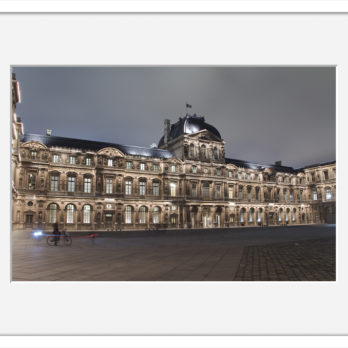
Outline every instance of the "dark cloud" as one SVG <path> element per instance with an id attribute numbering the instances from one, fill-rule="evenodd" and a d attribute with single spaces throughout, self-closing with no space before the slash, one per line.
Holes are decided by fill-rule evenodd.
<path id="1" fill-rule="evenodd" d="M 284 164 L 296 167 L 335 159 L 335 68 L 329 67 L 123 67 L 14 67 L 14 71 L 21 85 L 22 103 L 18 105 L 17 113 L 23 119 L 25 132 L 44 134 L 47 128 L 53 129 L 53 135 L 96 140 L 142 146 L 158 143 L 163 131 L 163 119 L 170 118 L 172 122 L 185 115 L 185 103 L 189 102 L 193 107 L 192 111 L 205 117 L 207 122 L 215 126 L 226 141 L 226 156 L 263 163 L 272 163 L 277 160 L 282 160 Z"/>

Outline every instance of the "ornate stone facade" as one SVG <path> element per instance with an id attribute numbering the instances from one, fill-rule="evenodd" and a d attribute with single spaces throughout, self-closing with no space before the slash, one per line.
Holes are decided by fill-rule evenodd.
<path id="1" fill-rule="evenodd" d="M 51 230 L 52 223 L 57 221 L 63 230 L 104 230 L 162 228 L 213 228 L 239 226 L 327 223 L 335 223 L 335 199 L 336 193 L 335 162 L 315 165 L 299 169 L 283 166 L 278 162 L 273 165 L 264 165 L 226 158 L 224 151 L 224 142 L 215 128 L 205 122 L 204 118 L 194 115 L 187 115 L 172 125 L 166 119 L 164 129 L 164 135 L 159 143 L 160 149 L 144 148 L 58 137 L 26 134 L 21 139 L 21 143 L 13 143 L 12 172 L 14 186 L 12 208 L 12 224 L 14 229 L 35 228 Z M 13 124 L 17 131 L 23 128 L 19 120 L 14 118 Z M 16 99 L 14 99 L 14 115 Z"/>

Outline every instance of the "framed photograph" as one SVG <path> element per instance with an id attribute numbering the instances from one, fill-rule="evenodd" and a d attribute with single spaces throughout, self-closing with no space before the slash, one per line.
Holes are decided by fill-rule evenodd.
<path id="1" fill-rule="evenodd" d="M 173 337 L 171 342 L 179 346 L 254 346 L 286 344 L 279 336 L 286 336 L 293 345 L 342 346 L 348 329 L 344 319 L 348 278 L 345 271 L 347 262 L 344 246 L 348 240 L 344 232 L 345 186 L 340 184 L 345 175 L 345 138 L 347 102 L 345 97 L 348 88 L 348 54 L 344 39 L 348 28 L 347 14 L 1 14 L 0 29 L 10 33 L 4 37 L 4 49 L 0 60 L 2 143 L 6 160 L 4 161 L 2 209 L 2 234 L 0 234 L 0 283 L 3 303 L 0 317 L 1 336 L 42 336 L 42 344 L 56 336 L 82 335 L 80 342 L 76 341 L 76 346 L 91 346 L 97 342 L 105 347 L 112 344 L 135 346 L 168 344 L 162 336 Z M 103 232 L 98 224 L 88 231 L 88 221 L 98 222 L 97 217 L 83 210 L 82 200 L 70 204 L 67 199 L 81 184 L 80 191 L 89 190 L 83 175 L 89 154 L 96 165 L 105 166 L 108 174 L 101 182 L 103 197 L 99 196 L 95 206 L 91 204 L 91 211 L 98 212 L 98 202 L 105 224 L 117 225 L 117 206 L 105 196 L 120 192 L 126 194 L 126 182 L 118 182 L 109 167 L 123 165 L 122 170 L 128 170 L 126 156 L 139 156 L 129 166 L 136 166 L 137 178 L 142 171 L 147 172 L 147 184 L 156 161 L 168 180 L 168 188 L 163 187 L 163 193 L 169 196 L 187 192 L 180 186 L 174 188 L 176 171 L 190 154 L 190 148 L 180 154 L 174 145 L 177 134 L 173 126 L 185 121 L 189 130 L 178 136 L 191 136 L 191 143 L 202 142 L 196 155 L 204 156 L 201 146 L 206 141 L 221 143 L 226 140 L 224 149 L 211 147 L 209 166 L 197 168 L 206 177 L 224 174 L 228 180 L 228 168 L 219 164 L 219 159 L 234 159 L 237 135 L 227 139 L 234 129 L 216 126 L 222 113 L 230 116 L 227 123 L 247 129 L 246 138 L 258 139 L 259 131 L 268 134 L 264 142 L 270 142 L 269 134 L 274 134 L 273 148 L 280 147 L 290 131 L 294 134 L 286 154 L 293 162 L 287 167 L 286 163 L 274 163 L 283 159 L 257 161 L 261 154 L 252 149 L 248 151 L 246 139 L 239 138 L 247 157 L 245 163 L 229 162 L 236 167 L 236 180 L 238 180 L 238 170 L 243 167 L 243 180 L 252 180 L 266 168 L 257 168 L 260 163 L 272 164 L 269 176 L 284 168 L 303 169 L 303 176 L 311 179 L 312 170 L 306 171 L 306 153 L 314 154 L 318 150 L 318 158 L 331 146 L 325 160 L 318 159 L 329 168 L 319 169 L 324 181 L 334 178 L 334 185 L 320 185 L 321 200 L 330 201 L 334 196 L 335 212 L 331 208 L 318 213 L 309 210 L 305 211 L 304 220 L 310 225 L 335 223 L 335 239 L 330 246 L 316 245 L 315 253 L 307 258 L 311 265 L 319 263 L 318 272 L 324 278 L 291 279 L 248 279 L 248 272 L 253 273 L 260 263 L 248 270 L 247 253 L 243 262 L 237 262 L 236 276 L 240 267 L 244 267 L 236 279 L 226 279 L 222 271 L 219 278 L 198 279 L 180 278 L 183 273 L 164 279 L 144 279 L 145 272 L 140 269 L 132 279 L 127 278 L 127 267 L 123 269 L 123 278 L 83 278 L 83 267 L 88 267 L 98 274 L 104 258 L 107 265 L 106 253 L 78 256 L 73 262 L 80 263 L 81 272 L 74 270 L 76 277 L 50 279 L 50 257 L 56 254 L 57 263 L 65 261 L 79 237 L 87 237 L 84 241 L 93 243 L 90 233 L 98 229 L 100 234 L 94 241 L 98 249 Z M 11 166 L 13 144 L 13 83 L 18 82 L 22 99 L 47 85 L 46 100 L 34 102 L 42 104 L 29 115 L 19 114 L 20 104 L 16 121 L 24 126 L 23 135 L 43 132 L 47 139 L 47 144 L 35 138 L 25 138 L 21 144 L 29 144 L 22 154 L 30 164 L 41 150 L 51 149 L 47 158 L 54 165 L 55 154 L 66 175 L 77 164 L 75 181 L 67 178 L 63 186 L 66 192 L 51 202 L 37 200 L 37 185 L 41 185 L 40 178 L 50 173 L 43 185 L 51 191 L 56 189 L 52 164 L 41 165 L 32 182 L 26 174 L 22 189 L 31 190 L 29 186 L 35 184 L 34 194 L 26 192 L 19 203 L 25 206 L 16 220 L 11 204 L 17 183 L 11 186 L 13 169 Z M 181 218 L 180 204 L 177 204 L 178 214 L 168 204 L 168 219 L 137 204 L 137 211 L 120 210 L 120 223 L 123 226 L 130 221 L 150 228 L 156 221 L 175 225 L 177 228 L 231 228 L 225 224 L 247 230 L 245 224 L 255 223 L 255 228 L 263 228 L 258 223 L 280 222 L 294 226 L 284 228 L 295 228 L 303 217 L 298 210 L 250 210 L 247 187 L 241 194 L 249 209 L 228 214 L 217 209 L 195 216 L 195 210 Z M 76 71 L 102 69 L 105 81 L 116 76 L 124 83 L 112 84 L 108 91 L 102 86 L 102 80 L 95 79 L 100 86 L 98 91 L 107 103 L 113 98 L 123 105 L 123 114 L 141 100 L 144 112 L 134 121 L 132 132 L 127 124 L 127 118 L 114 117 L 111 108 L 109 121 L 98 116 L 101 108 L 94 110 L 96 116 L 89 119 L 93 113 L 83 92 L 93 80 Z M 31 240 L 21 246 L 22 259 L 14 265 L 13 223 L 39 224 L 39 205 L 44 203 L 41 224 L 57 223 L 72 236 L 72 246 L 44 246 Z M 171 78 L 178 91 L 192 82 L 195 90 L 179 105 L 177 114 L 170 98 L 166 103 L 165 89 Z M 179 162 L 167 164 L 155 156 L 148 156 L 152 160 L 142 162 L 140 158 L 144 153 L 130 153 L 142 146 L 165 157 L 167 152 L 175 152 Z M 286 88 L 281 89 L 280 75 L 263 76 L 264 69 L 276 69 L 286 79 L 289 93 L 297 94 L 296 103 L 288 103 Z M 248 113 L 258 114 L 270 123 L 262 129 L 258 120 L 244 116 L 245 126 L 240 121 L 243 117 L 233 115 L 245 112 L 245 108 L 233 109 L 234 104 L 248 106 Z M 146 263 L 139 246 L 133 256 L 132 267 L 145 265 L 150 272 L 154 259 L 149 253 Z M 159 80 L 145 69 L 159 70 L 166 76 L 162 88 L 162 100 L 155 99 L 154 89 L 158 90 Z M 54 116 L 54 111 L 83 107 L 85 115 L 76 119 L 63 114 Z M 69 151 L 56 142 L 52 146 L 56 151 L 54 154 L 48 141 L 60 137 L 80 140 L 69 146 Z M 70 72 L 75 75 L 69 103 L 63 83 L 64 75 Z M 90 148 L 76 154 L 84 139 L 114 145 Z M 143 119 L 152 105 L 160 112 L 155 126 Z M 35 80 L 34 85 L 25 80 L 34 70 L 47 69 L 50 74 Z M 298 202 L 299 198 L 291 190 L 302 183 L 289 183 L 284 199 Z M 219 84 L 211 85 L 216 77 L 209 69 L 215 69 L 229 87 L 232 84 L 235 89 L 224 89 Z M 146 186 L 143 196 L 140 181 L 130 189 L 137 190 L 138 200 L 144 200 L 152 186 Z M 257 92 L 249 95 L 245 76 L 239 72 L 246 71 Z M 180 244 L 181 235 L 168 233 L 167 243 Z M 265 114 L 268 110 L 267 99 L 279 114 L 279 119 Z M 117 147 L 117 135 L 124 126 L 125 139 L 119 143 L 130 147 Z M 128 84 L 128 97 L 124 94 L 120 100 L 115 95 L 125 93 L 123 88 L 132 76 L 134 85 Z M 139 89 L 141 75 L 148 77 L 148 89 Z M 153 126 L 159 136 L 152 142 L 146 136 Z M 224 100 L 236 102 L 225 111 L 218 111 Z M 294 263 L 287 251 L 281 248 L 280 257 L 290 257 L 285 264 L 288 266 Z M 216 182 L 213 192 L 202 186 L 200 193 L 208 192 L 218 200 Z M 133 247 L 121 240 L 114 252 Z M 274 180 L 300 179 L 298 172 Z M 71 224 L 85 223 L 86 228 L 69 231 Z M 311 116 L 300 125 L 303 106 Z M 108 125 L 114 127 L 115 140 L 107 138 Z M 314 336 L 304 343 L 296 340 L 294 336 Z M 180 336 L 192 335 L 191 343 L 180 341 Z M 296 245 L 309 253 L 313 245 Z M 311 134 L 321 134 L 322 142 L 311 139 Z M 263 88 L 256 89 L 254 72 Z M 97 177 L 91 182 L 91 190 L 98 187 Z M 37 279 L 38 265 L 46 268 Z M 205 105 L 202 112 L 192 98 Z M 52 203 L 61 209 L 55 214 L 50 204 Z M 67 108 L 54 108 L 63 100 Z M 17 337 L 16 345 L 29 343 Z M 328 156 L 334 155 L 335 171 Z M 213 251 L 205 260 L 213 263 Z M 72 342 L 56 339 L 63 346 Z M 170 114 L 165 114 L 165 105 L 170 105 Z M 30 148 L 34 143 L 47 148 Z M 207 247 L 210 237 L 200 242 Z M 307 189 L 313 201 L 313 187 Z M 112 75 L 117 67 L 122 75 Z M 308 165 L 319 164 L 309 158 Z M 107 336 L 115 336 L 115 341 L 108 341 Z M 162 265 L 165 268 L 165 253 L 162 256 Z M 238 188 L 231 193 L 239 197 Z M 287 182 L 276 182 L 284 188 Z M 275 199 L 276 190 L 268 199 Z M 253 121 L 258 127 L 251 131 Z M 196 74 L 195 69 L 207 69 Z M 228 69 L 235 69 L 229 77 Z M 336 190 L 337 179 L 341 190 Z M 199 133 L 200 140 L 192 138 Z M 270 336 L 265 342 L 261 336 Z M 291 128 L 296 121 L 300 126 Z M 250 193 L 257 197 L 256 189 Z M 323 339 L 315 336 L 329 335 Z M 149 342 L 147 336 L 155 336 Z M 60 175 L 57 188 L 60 190 Z M 123 337 L 130 336 L 128 342 Z M 252 339 L 259 335 L 258 341 Z"/>

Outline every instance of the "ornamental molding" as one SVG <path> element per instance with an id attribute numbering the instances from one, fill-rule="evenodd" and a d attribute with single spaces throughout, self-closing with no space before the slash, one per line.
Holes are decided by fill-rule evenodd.
<path id="1" fill-rule="evenodd" d="M 97 152 L 98 155 L 102 155 L 110 157 L 125 157 L 124 153 L 123 153 L 119 150 L 115 148 L 111 147 L 107 147 L 102 149 Z"/>
<path id="2" fill-rule="evenodd" d="M 21 148 L 26 148 L 32 150 L 48 150 L 47 146 L 38 141 L 28 141 L 30 142 L 26 142 L 21 145 Z"/>

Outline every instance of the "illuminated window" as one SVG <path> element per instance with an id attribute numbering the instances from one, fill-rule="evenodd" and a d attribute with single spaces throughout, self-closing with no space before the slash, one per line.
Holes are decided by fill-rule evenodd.
<path id="1" fill-rule="evenodd" d="M 170 196 L 175 197 L 176 195 L 176 183 L 172 183 L 174 182 L 170 183 Z"/>
<path id="2" fill-rule="evenodd" d="M 84 192 L 87 193 L 91 193 L 91 185 L 92 179 L 88 177 L 85 177 L 84 180 Z"/>
<path id="3" fill-rule="evenodd" d="M 29 173 L 28 178 L 28 188 L 29 190 L 33 190 L 35 189 L 35 185 L 36 177 L 34 173 Z"/>
<path id="4" fill-rule="evenodd" d="M 248 221 L 251 222 L 253 221 L 253 211 L 251 208 L 249 211 L 249 217 Z"/>
<path id="5" fill-rule="evenodd" d="M 83 223 L 88 224 L 90 223 L 91 211 L 91 206 L 89 205 L 85 205 L 83 211 Z"/>
<path id="6" fill-rule="evenodd" d="M 131 195 L 132 193 L 132 181 L 128 180 L 126 180 L 125 185 L 125 194 L 127 195 Z"/>
<path id="7" fill-rule="evenodd" d="M 159 196 L 159 182 L 153 182 L 153 195 L 155 196 Z"/>
<path id="8" fill-rule="evenodd" d="M 232 199 L 233 197 L 233 186 L 229 186 L 228 191 L 228 195 L 229 199 Z"/>
<path id="9" fill-rule="evenodd" d="M 154 207 L 153 210 L 153 222 L 154 224 L 158 224 L 159 223 L 160 211 L 159 207 Z"/>
<path id="10" fill-rule="evenodd" d="M 131 224 L 132 222 L 132 207 L 130 206 L 126 206 L 125 213 L 125 223 L 127 224 Z"/>
<path id="11" fill-rule="evenodd" d="M 108 194 L 112 194 L 113 190 L 113 180 L 111 179 L 106 179 L 106 193 Z"/>
<path id="12" fill-rule="evenodd" d="M 140 206 L 139 213 L 139 223 L 141 224 L 145 224 L 146 222 L 146 208 L 147 207 L 143 206 L 141 208 Z"/>
<path id="13" fill-rule="evenodd" d="M 331 200 L 332 199 L 332 195 L 331 190 L 332 189 L 328 188 L 326 190 L 326 200 Z"/>
<path id="14" fill-rule="evenodd" d="M 57 221 L 57 204 L 51 204 L 49 210 L 49 223 L 56 223 Z"/>
<path id="15" fill-rule="evenodd" d="M 58 191 L 58 180 L 59 180 L 58 176 L 54 175 L 52 176 L 51 177 L 51 191 Z"/>
<path id="16" fill-rule="evenodd" d="M 67 223 L 74 223 L 74 205 L 72 204 L 68 204 L 67 209 Z"/>
<path id="17" fill-rule="evenodd" d="M 146 192 L 146 182 L 144 181 L 140 181 L 139 184 L 139 195 L 140 195 L 144 196 Z"/>
<path id="18" fill-rule="evenodd" d="M 68 192 L 75 192 L 75 177 L 71 176 L 69 176 L 68 179 Z"/>

